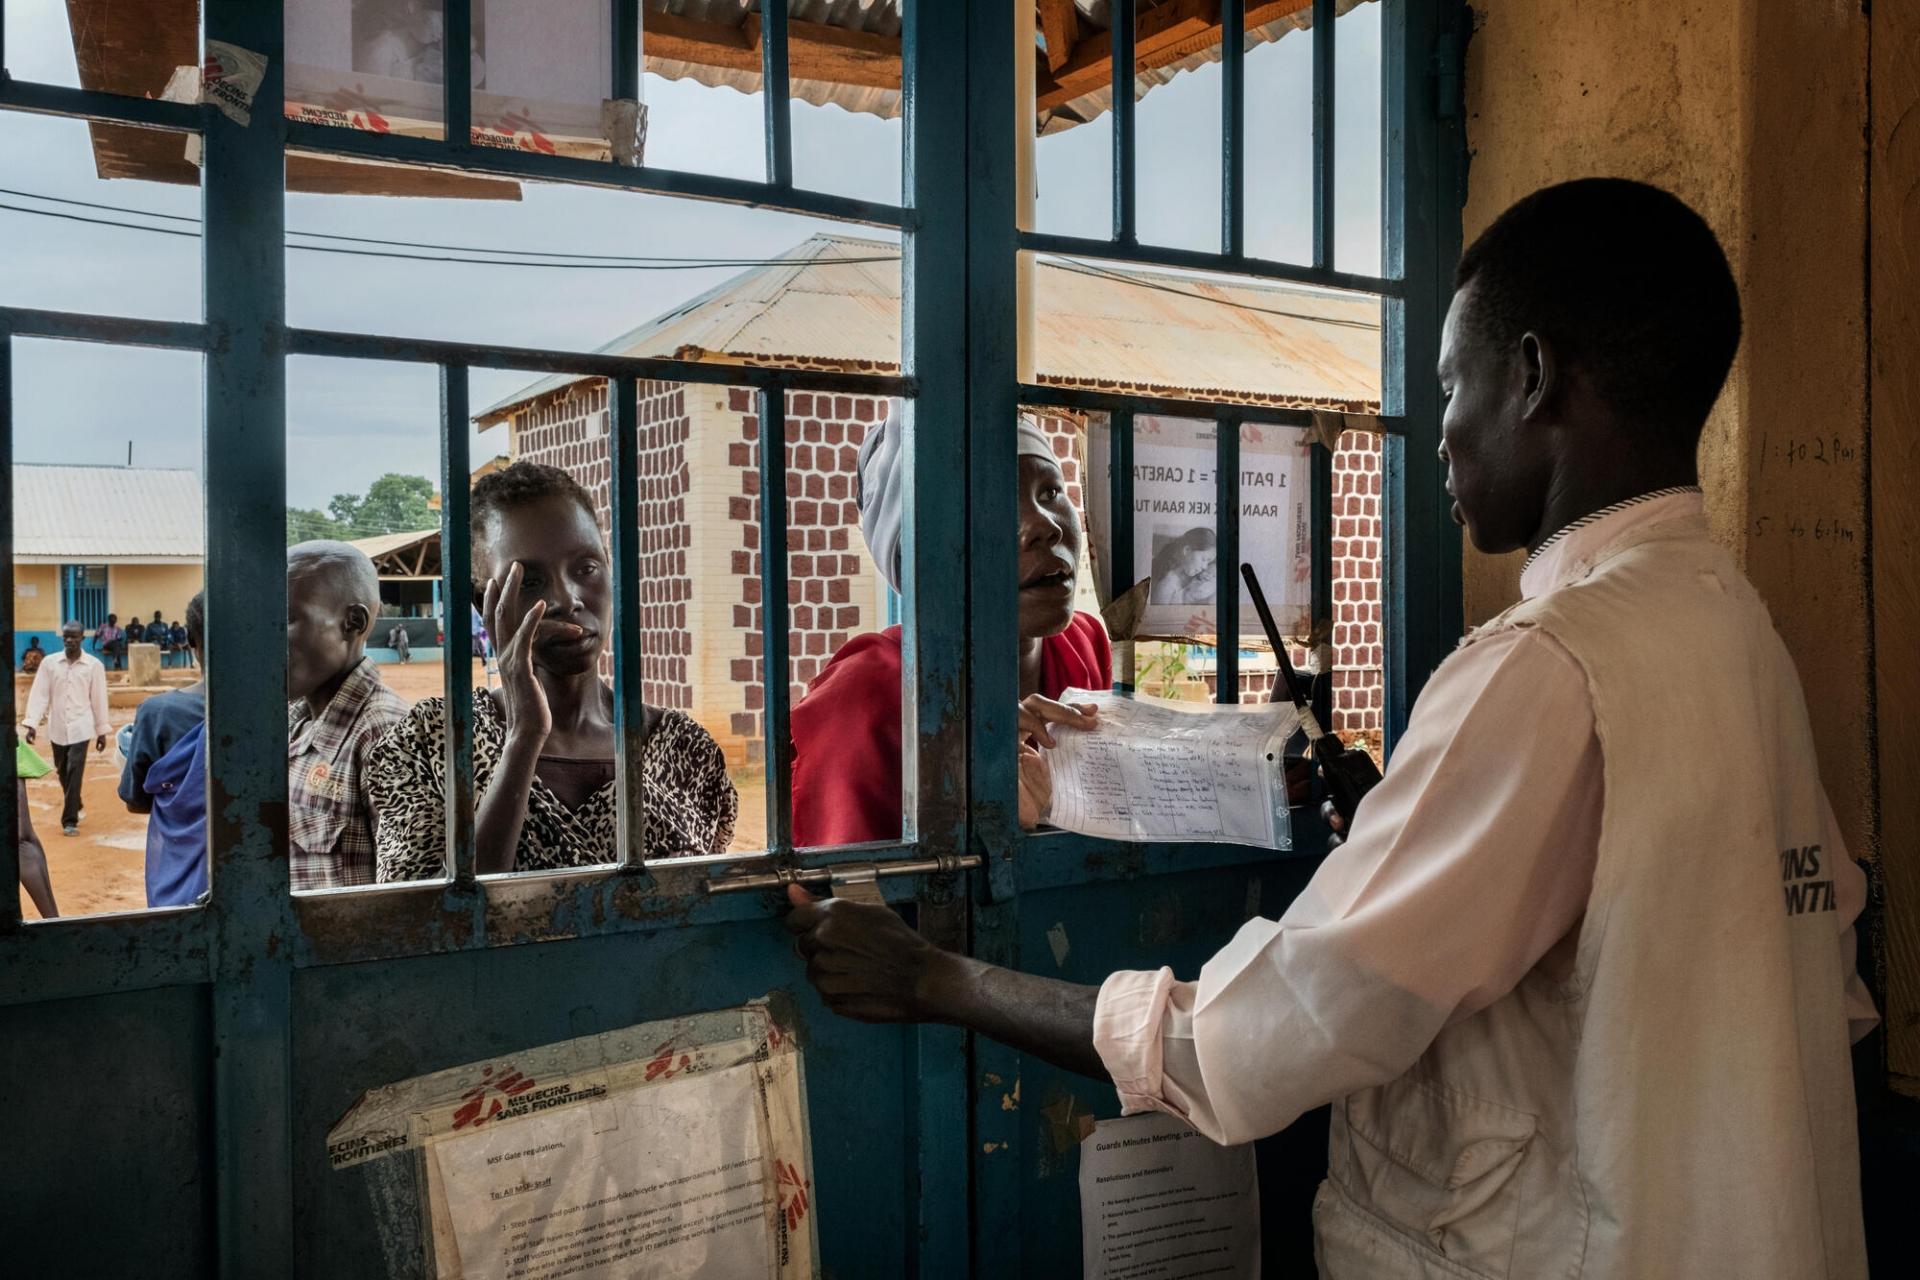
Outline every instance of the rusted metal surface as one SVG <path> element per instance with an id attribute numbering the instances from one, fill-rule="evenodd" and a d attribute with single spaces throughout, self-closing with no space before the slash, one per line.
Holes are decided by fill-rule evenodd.
<path id="1" fill-rule="evenodd" d="M 1160 395 L 1376 411 L 1380 401 L 1380 302 L 1375 298 L 1304 287 L 1042 258 L 1035 269 L 1036 361 L 1042 383 Z M 900 246 L 882 240 L 818 234 L 791 250 L 775 265 L 752 268 L 604 345 L 599 354 L 739 364 L 810 364 L 853 371 L 890 372 L 901 366 Z M 556 374 L 535 382 L 484 410 L 475 420 L 488 427 L 580 380 Z"/>

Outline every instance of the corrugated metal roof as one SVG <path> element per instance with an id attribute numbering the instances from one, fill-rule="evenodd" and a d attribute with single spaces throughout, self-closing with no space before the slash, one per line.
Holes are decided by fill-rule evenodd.
<path id="1" fill-rule="evenodd" d="M 901 0 L 789 0 L 789 19 L 897 39 L 901 28 Z M 792 97 L 817 105 L 837 105 L 846 110 L 893 118 L 900 114 L 900 90 L 795 78 L 791 80 Z M 758 0 L 646 0 L 644 10 L 737 30 L 759 9 Z M 649 51 L 646 70 L 670 79 L 688 78 L 705 85 L 731 87 L 747 94 L 759 91 L 761 79 L 758 71 L 661 58 Z M 1291 0 L 1281 5 L 1248 3 L 1252 18 L 1277 7 L 1279 14 L 1265 21 L 1249 21 L 1244 48 L 1249 49 L 1311 26 L 1312 0 Z M 1042 112 L 1037 125 L 1042 135 L 1060 132 L 1105 113 L 1111 102 L 1110 88 L 1104 85 Z M 1136 75 L 1137 94 L 1144 94 L 1188 70 L 1219 61 L 1219 44 L 1216 38 L 1210 44 Z M 1104 36 L 1111 24 L 1109 0 L 1074 0 L 1081 41 Z M 1172 0 L 1138 0 L 1136 21 Z M 1335 0 L 1336 16 L 1371 0 Z"/>
<path id="2" fill-rule="evenodd" d="M 118 563 L 201 562 L 204 558 L 204 502 L 200 478 L 193 470 L 38 464 L 17 464 L 13 470 L 15 560 L 24 563 Z"/>
<path id="3" fill-rule="evenodd" d="M 1372 411 L 1379 401 L 1380 305 L 1372 298 L 1288 285 L 1244 282 L 1041 257 L 1035 267 L 1036 366 L 1041 379 L 1055 383 Z M 760 363 L 815 363 L 892 372 L 900 361 L 898 246 L 872 239 L 819 235 L 794 248 L 776 265 L 751 269 L 608 343 L 601 353 Z M 543 378 L 485 410 L 475 421 L 491 426 L 523 403 L 578 381 L 564 374 Z"/>

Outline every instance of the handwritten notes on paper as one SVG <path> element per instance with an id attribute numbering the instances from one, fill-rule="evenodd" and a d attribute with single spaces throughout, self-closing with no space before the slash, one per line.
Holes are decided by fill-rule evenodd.
<path id="1" fill-rule="evenodd" d="M 1260 1275 L 1259 1199 L 1253 1146 L 1222 1147 L 1197 1133 L 1176 1117 L 1153 1113 L 1100 1122 L 1081 1146 L 1080 1186 L 1084 1277 L 1088 1280 L 1251 1280 Z"/>
<path id="2" fill-rule="evenodd" d="M 762 1003 L 528 1049 L 507 1060 L 456 1068 L 373 1090 L 333 1129 L 328 1150 L 337 1169 L 404 1152 L 415 1153 L 434 1273 L 444 1280 L 581 1280 L 642 1275 L 694 1280 L 755 1276 L 773 1280 L 811 1280 L 817 1254 L 799 1053 Z"/>
<path id="3" fill-rule="evenodd" d="M 1289 704 L 1215 706 L 1069 689 L 1061 701 L 1097 704 L 1100 728 L 1089 732 L 1057 730 L 1058 746 L 1048 754 L 1053 772 L 1053 807 L 1048 820 L 1063 829 L 1111 839 L 1237 842 L 1278 849 L 1291 847 L 1281 748 L 1297 726 L 1297 711 Z"/>

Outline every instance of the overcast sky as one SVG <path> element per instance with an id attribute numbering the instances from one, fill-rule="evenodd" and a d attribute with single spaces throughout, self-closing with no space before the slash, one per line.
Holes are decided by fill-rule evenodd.
<path id="1" fill-rule="evenodd" d="M 288 254 L 288 320 L 298 326 L 589 350 L 734 274 L 729 270 L 642 272 L 419 264 L 293 251 Z M 289 228 L 429 242 L 617 254 L 772 257 L 833 224 L 765 211 L 631 194 L 527 185 L 519 203 L 288 195 Z M 123 464 L 131 447 L 136 465 L 201 467 L 200 359 L 187 354 L 21 341 L 15 351 L 15 455 L 21 461 Z M 288 501 L 317 508 L 391 470 L 438 476 L 437 387 L 432 367 L 294 359 L 289 368 Z M 12 305 L 187 320 L 201 316 L 199 241 L 0 212 L 0 300 Z M 1249 252 L 1299 261 L 1310 249 L 1310 34 L 1299 33 L 1248 53 Z M 1151 91 L 1138 106 L 1141 238 L 1194 248 L 1218 247 L 1220 73 L 1208 66 Z M 1366 4 L 1339 21 L 1337 266 L 1373 273 L 1379 264 L 1379 6 Z M 0 188 L 197 216 L 198 192 L 187 187 L 96 179 L 84 124 L 7 111 L 0 114 Z M 646 76 L 650 165 L 758 178 L 763 152 L 758 97 Z M 880 200 L 898 200 L 901 122 L 794 104 L 795 179 L 804 186 Z M 1110 137 L 1106 118 L 1038 142 L 1041 229 L 1102 236 L 1108 233 Z M 6 7 L 8 69 L 19 79 L 78 84 L 63 0 L 12 0 Z M 524 374 L 475 372 L 472 399 L 478 409 L 532 380 Z M 475 461 L 504 448 L 503 430 L 473 438 Z M 0 202 L 55 208 L 38 202 L 0 194 Z"/>

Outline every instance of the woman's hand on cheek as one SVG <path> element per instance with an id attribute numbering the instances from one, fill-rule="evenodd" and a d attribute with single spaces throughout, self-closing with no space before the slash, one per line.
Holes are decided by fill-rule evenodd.
<path id="1" fill-rule="evenodd" d="M 523 572 L 521 565 L 515 561 L 503 582 L 489 579 L 483 599 L 483 623 L 495 647 L 509 741 L 519 738 L 542 745 L 551 731 L 551 713 L 546 697 L 534 671 L 533 646 L 547 605 L 543 599 L 522 612 L 520 594 Z"/>

